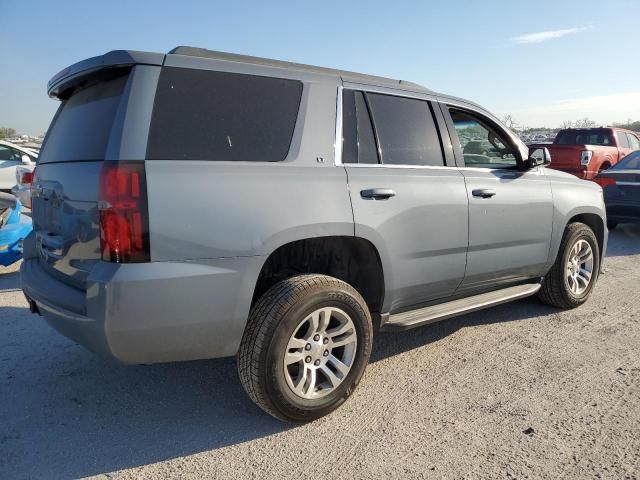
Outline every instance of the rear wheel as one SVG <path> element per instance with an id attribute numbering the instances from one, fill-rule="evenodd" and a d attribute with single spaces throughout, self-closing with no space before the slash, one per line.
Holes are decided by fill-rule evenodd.
<path id="1" fill-rule="evenodd" d="M 251 312 L 238 354 L 238 365 L 241 382 L 252 400 L 265 411 L 278 419 L 295 422 L 308 422 L 327 414 L 343 403 L 355 389 L 365 370 L 372 348 L 372 323 L 366 304 L 358 292 L 345 282 L 323 275 L 302 275 L 285 280 L 272 287 L 257 302 Z"/>
<path id="2" fill-rule="evenodd" d="M 539 292 L 539 298 L 544 302 L 563 309 L 575 308 L 586 302 L 593 289 L 598 276 L 600 265 L 600 257 L 598 243 L 594 233 L 587 225 L 580 223 L 572 223 L 566 228 L 555 263 L 544 279 L 542 287 Z"/>

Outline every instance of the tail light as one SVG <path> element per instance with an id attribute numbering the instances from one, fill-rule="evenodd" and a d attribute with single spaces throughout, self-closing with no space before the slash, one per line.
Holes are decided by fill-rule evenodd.
<path id="1" fill-rule="evenodd" d="M 607 187 L 608 186 L 616 185 L 616 181 L 614 178 L 606 177 L 597 177 L 593 180 L 597 183 L 603 188 Z"/>
<path id="2" fill-rule="evenodd" d="M 581 165 L 583 166 L 587 166 L 590 162 L 592 158 L 594 152 L 585 150 L 581 152 Z"/>
<path id="3" fill-rule="evenodd" d="M 150 254 L 146 178 L 144 162 L 127 162 L 105 161 L 100 172 L 98 203 L 100 219 L 101 256 L 104 261 L 120 263 L 137 263 L 150 261 Z"/>
<path id="4" fill-rule="evenodd" d="M 34 167 L 33 171 L 26 171 L 28 170 L 21 171 L 19 181 L 18 183 L 21 185 L 32 185 L 35 174 L 35 169 Z"/>

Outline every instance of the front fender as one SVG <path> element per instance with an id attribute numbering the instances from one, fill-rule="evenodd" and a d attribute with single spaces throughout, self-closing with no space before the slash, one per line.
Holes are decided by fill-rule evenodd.
<path id="1" fill-rule="evenodd" d="M 571 181 L 564 181 L 552 182 L 552 189 L 554 205 L 554 211 L 553 230 L 548 261 L 549 269 L 553 264 L 558 254 L 563 235 L 567 225 L 575 220 L 580 220 L 586 218 L 598 219 L 602 232 L 600 240 L 602 248 L 601 259 L 603 259 L 606 251 L 607 240 L 606 217 L 606 212 L 601 188 L 593 182 L 572 179 Z"/>

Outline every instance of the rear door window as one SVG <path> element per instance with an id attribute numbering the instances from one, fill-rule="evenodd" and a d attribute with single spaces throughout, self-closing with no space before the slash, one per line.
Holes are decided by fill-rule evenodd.
<path id="1" fill-rule="evenodd" d="M 289 150 L 299 109 L 303 87 L 301 81 L 286 79 L 213 71 L 171 67 L 164 67 L 160 75 L 154 105 L 147 149 L 147 159 L 169 159 L 231 161 L 280 161 L 285 159 Z"/>
<path id="2" fill-rule="evenodd" d="M 617 132 L 618 142 L 619 149 L 620 148 L 626 149 L 630 148 L 627 137 L 625 133 L 626 132 Z"/>
<path id="3" fill-rule="evenodd" d="M 96 79 L 87 86 L 73 93 L 70 98 L 62 102 L 47 134 L 38 162 L 41 164 L 60 161 L 80 161 L 103 160 L 105 155 L 113 123 L 128 76 L 128 70 L 121 73 L 114 78 L 104 79 Z"/>
<path id="4" fill-rule="evenodd" d="M 640 150 L 640 142 L 636 136 L 632 134 L 628 133 L 626 135 L 628 140 L 629 146 L 632 150 Z"/>
<path id="5" fill-rule="evenodd" d="M 431 107 L 429 102 L 422 100 L 375 93 L 366 93 L 380 147 L 381 158 L 382 164 L 399 165 L 411 165 L 444 166 L 444 160 L 441 142 Z"/>
<path id="6" fill-rule="evenodd" d="M 373 164 L 378 164 L 378 159 L 377 148 L 370 117 L 363 93 L 359 91 L 345 90 L 343 93 L 343 143 L 342 162 L 346 164 L 352 163 Z"/>

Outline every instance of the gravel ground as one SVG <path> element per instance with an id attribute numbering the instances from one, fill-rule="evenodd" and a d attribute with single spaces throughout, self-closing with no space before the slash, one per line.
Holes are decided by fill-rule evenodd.
<path id="1" fill-rule="evenodd" d="M 640 307 L 637 299 L 640 282 L 640 227 L 630 226 L 611 232 L 607 267 L 590 302 L 577 310 L 562 312 L 528 299 L 401 334 L 381 334 L 377 339 L 373 358 L 360 386 L 349 402 L 335 413 L 312 424 L 293 428 L 272 419 L 253 406 L 243 392 L 232 359 L 151 366 L 119 366 L 100 359 L 53 331 L 38 316 L 30 315 L 20 289 L 17 268 L 0 270 L 0 478 L 68 478 L 90 476 L 101 478 L 306 478 L 552 478 L 640 478 Z"/>

